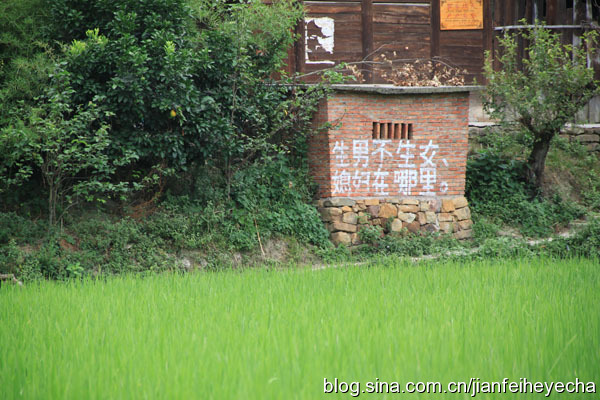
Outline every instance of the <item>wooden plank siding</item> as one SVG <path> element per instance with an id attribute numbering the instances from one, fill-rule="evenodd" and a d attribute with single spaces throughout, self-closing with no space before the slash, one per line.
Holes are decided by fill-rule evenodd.
<path id="1" fill-rule="evenodd" d="M 416 60 L 439 59 L 444 62 L 467 70 L 467 83 L 472 83 L 475 78 L 480 82 L 482 78 L 481 71 L 483 63 L 484 37 L 482 30 L 439 31 L 439 0 L 433 0 L 433 8 L 438 10 L 436 14 L 432 16 L 432 0 L 324 0 L 322 1 L 304 1 L 307 16 L 306 33 L 308 41 L 300 40 L 297 44 L 292 58 L 298 72 L 311 73 L 333 66 L 332 63 L 369 61 L 384 53 L 388 59 Z M 320 35 L 319 27 L 312 23 L 311 19 L 325 17 L 332 18 L 335 28 L 333 53 L 329 53 L 318 45 L 311 37 Z M 371 76 L 368 63 L 359 67 L 365 75 L 366 82 L 384 83 L 380 72 Z M 308 56 L 303 64 L 299 58 L 306 53 L 305 42 L 309 48 Z M 310 81 L 315 79 L 316 75 L 309 75 L 305 80 Z"/>
<path id="2" fill-rule="evenodd" d="M 412 60 L 417 59 L 436 59 L 465 70 L 466 84 L 484 83 L 482 72 L 485 50 L 489 50 L 493 56 L 498 49 L 498 37 L 503 34 L 505 28 L 520 24 L 520 20 L 525 19 L 530 25 L 536 18 L 552 25 L 570 26 L 553 30 L 560 32 L 563 43 L 579 45 L 579 37 L 600 14 L 594 0 L 483 0 L 483 29 L 457 30 L 440 30 L 440 0 L 321 0 L 317 1 L 305 1 L 306 20 L 296 31 L 302 38 L 297 42 L 295 50 L 289 53 L 288 72 L 313 73 L 343 62 L 371 61 L 379 55 L 385 54 L 388 59 Z M 335 29 L 329 51 L 321 42 L 323 20 L 314 19 L 328 18 Z M 377 71 L 371 74 L 368 62 L 360 66 L 366 78 L 366 82 L 382 83 L 383 79 Z M 525 58 L 526 41 L 519 39 L 519 54 Z M 592 56 L 589 62 L 600 72 L 597 58 Z M 305 79 L 309 82 L 317 77 L 313 74 Z"/>

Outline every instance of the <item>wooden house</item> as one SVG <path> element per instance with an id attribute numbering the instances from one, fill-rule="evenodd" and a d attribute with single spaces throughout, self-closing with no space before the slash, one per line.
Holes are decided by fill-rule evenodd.
<path id="1" fill-rule="evenodd" d="M 379 68 L 372 69 L 383 54 L 388 59 L 403 61 L 431 60 L 436 64 L 444 63 L 465 70 L 465 84 L 484 83 L 482 71 L 485 50 L 494 52 L 497 47 L 497 37 L 506 31 L 514 31 L 523 27 L 522 20 L 529 24 L 536 20 L 544 21 L 548 28 L 561 33 L 564 42 L 577 45 L 580 35 L 586 30 L 598 28 L 600 1 L 596 0 L 334 0 L 304 1 L 307 13 L 304 23 L 297 29 L 301 38 L 290 53 L 288 71 L 308 74 L 305 79 L 310 82 L 317 72 L 342 62 L 358 64 L 364 73 L 364 83 L 385 83 Z M 597 68 L 598 60 L 592 58 L 589 63 Z"/>

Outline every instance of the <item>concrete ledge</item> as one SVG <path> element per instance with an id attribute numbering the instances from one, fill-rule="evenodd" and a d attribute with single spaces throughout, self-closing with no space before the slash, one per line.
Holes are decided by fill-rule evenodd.
<path id="1" fill-rule="evenodd" d="M 428 94 L 451 93 L 456 93 L 478 91 L 482 90 L 484 86 L 448 86 L 430 87 L 416 86 L 412 87 L 408 86 L 397 86 L 390 84 L 335 84 L 330 87 L 336 91 L 382 94 L 396 95 L 401 94 Z"/>

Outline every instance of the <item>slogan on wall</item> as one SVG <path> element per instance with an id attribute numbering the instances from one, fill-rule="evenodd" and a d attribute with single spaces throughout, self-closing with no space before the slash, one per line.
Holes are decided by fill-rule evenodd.
<path id="1" fill-rule="evenodd" d="M 483 29 L 483 0 L 440 0 L 440 30 L 456 30 L 479 29 Z"/>
<path id="2" fill-rule="evenodd" d="M 354 193 L 366 193 L 378 196 L 399 195 L 423 195 L 430 196 L 438 194 L 445 194 L 448 190 L 448 182 L 438 179 L 437 169 L 440 162 L 445 168 L 449 165 L 446 159 L 437 157 L 439 146 L 431 140 L 419 145 L 409 140 L 394 141 L 390 140 L 336 140 L 332 151 L 334 168 L 332 177 L 333 185 L 332 195 L 350 195 Z"/>

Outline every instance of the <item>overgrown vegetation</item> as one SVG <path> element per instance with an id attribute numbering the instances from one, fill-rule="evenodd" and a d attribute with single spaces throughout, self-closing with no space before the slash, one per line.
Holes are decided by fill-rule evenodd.
<path id="1" fill-rule="evenodd" d="M 555 193 L 552 197 L 548 198 L 537 197 L 532 187 L 526 182 L 524 172 L 527 167 L 524 161 L 495 151 L 490 148 L 470 158 L 467 163 L 467 173 L 466 192 L 472 211 L 480 218 L 484 216 L 498 224 L 518 227 L 522 235 L 537 237 L 550 235 L 556 232 L 559 228 L 567 226 L 569 222 L 585 215 L 585 209 L 577 204 L 564 200 L 559 193 Z"/>
<path id="2" fill-rule="evenodd" d="M 569 225 L 572 220 L 584 217 L 588 210 L 594 211 L 599 182 L 597 177 L 600 167 L 597 157 L 578 143 L 569 143 L 559 135 L 567 122 L 574 122 L 576 114 L 598 90 L 593 70 L 587 66 L 587 55 L 595 51 L 596 33 L 585 34 L 579 46 L 562 45 L 559 35 L 537 23 L 533 29 L 525 28 L 514 33 L 506 33 L 500 40 L 500 51 L 495 56 L 500 68 L 494 69 L 492 54 L 486 54 L 485 72 L 487 83 L 483 96 L 485 110 L 500 123 L 499 127 L 477 139 L 477 151 L 468 158 L 466 192 L 474 215 L 476 239 L 490 240 L 501 232 L 508 236 L 545 237 L 558 233 Z M 525 56 L 521 60 L 518 53 L 518 44 L 521 39 L 525 46 Z M 547 156 L 549 167 L 545 168 Z"/>
<path id="3" fill-rule="evenodd" d="M 307 88 L 290 85 L 292 79 L 280 71 L 293 38 L 293 29 L 303 12 L 298 2 L 283 0 L 267 5 L 260 1 L 227 4 L 219 1 L 192 0 L 108 1 L 34 0 L 1 5 L 6 29 L 1 38 L 0 104 L 3 111 L 0 126 L 0 193 L 3 215 L 35 218 L 28 222 L 37 233 L 41 228 L 39 219 L 46 220 L 45 234 L 30 243 L 10 233 L 11 224 L 3 228 L 1 271 L 23 273 L 28 268 L 46 277 L 66 277 L 71 264 L 79 274 L 97 273 L 103 265 L 108 271 L 177 268 L 170 254 L 194 247 L 206 253 L 206 248 L 220 246 L 221 250 L 246 251 L 261 248 L 264 241 L 277 235 L 291 235 L 303 243 L 328 246 L 327 234 L 310 202 L 312 194 L 304 155 L 313 111 L 327 90 L 324 83 Z"/>
<path id="4" fill-rule="evenodd" d="M 574 122 L 576 113 L 598 92 L 598 86 L 594 79 L 594 70 L 586 65 L 589 54 L 595 51 L 597 35 L 596 31 L 589 31 L 582 36 L 582 43 L 577 47 L 562 44 L 559 34 L 545 28 L 536 22 L 536 27 L 521 30 L 517 33 L 506 32 L 499 40 L 501 50 L 494 56 L 500 66 L 499 70 L 494 70 L 491 54 L 486 55 L 485 73 L 487 84 L 484 93 L 484 106 L 491 116 L 499 120 L 504 127 L 518 131 L 528 148 L 527 163 L 527 177 L 529 182 L 540 191 L 542 187 L 546 157 L 552 141 L 560 132 L 567 122 Z M 525 48 L 526 57 L 518 58 L 518 41 L 521 39 L 528 44 Z"/>
<path id="5" fill-rule="evenodd" d="M 474 242 L 461 242 L 439 235 L 382 235 L 378 227 L 361 230 L 362 245 L 351 252 L 343 247 L 334 249 L 313 205 L 305 155 L 313 111 L 327 91 L 327 82 L 309 87 L 298 87 L 280 70 L 294 37 L 292 29 L 303 14 L 298 2 L 283 0 L 267 5 L 260 1 L 229 4 L 214 0 L 74 1 L 27 0 L 0 5 L 0 20 L 5 28 L 0 39 L 0 273 L 13 273 L 25 280 L 79 278 L 90 275 L 247 265 L 272 260 L 299 260 L 317 256 L 323 261 L 360 260 L 387 255 L 418 257 L 479 257 L 483 255 L 520 256 L 543 253 L 563 257 L 575 254 L 596 255 L 586 243 L 594 243 L 596 230 L 590 228 L 583 238 L 552 242 L 552 246 L 533 246 L 520 239 L 497 239 L 498 231 L 508 225 L 516 226 L 524 236 L 548 236 L 583 214 L 583 209 L 563 200 L 563 192 L 545 201 L 525 182 L 526 161 L 514 156 L 532 144 L 528 134 L 494 137 L 483 152 L 469 160 L 467 190 L 476 219 Z M 588 208 L 600 207 L 600 186 L 593 158 L 574 156 L 571 161 L 581 183 L 578 196 Z M 398 82 L 440 84 L 440 77 L 430 74 L 431 64 L 423 63 L 422 68 L 399 70 Z M 444 82 L 461 84 L 458 74 L 437 69 Z M 334 70 L 324 75 L 331 81 L 339 82 L 343 77 Z M 558 148 L 576 154 L 576 147 L 559 142 Z M 559 163 L 551 151 L 548 163 Z"/>

